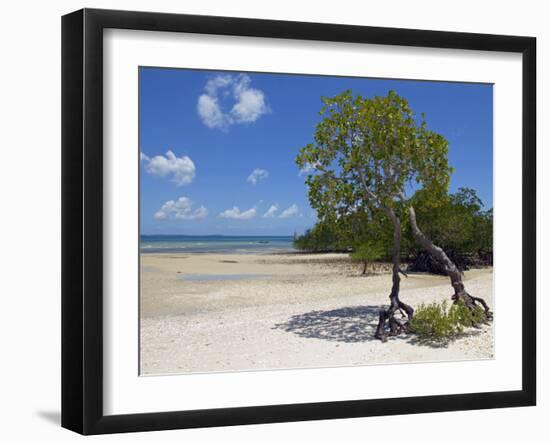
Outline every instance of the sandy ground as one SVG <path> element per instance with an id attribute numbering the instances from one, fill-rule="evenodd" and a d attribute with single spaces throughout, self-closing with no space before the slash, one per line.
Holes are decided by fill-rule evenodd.
<path id="1" fill-rule="evenodd" d="M 373 338 L 379 311 L 388 301 L 391 278 L 382 265 L 375 265 L 367 277 L 360 275 L 360 267 L 349 263 L 347 256 L 342 254 L 263 255 L 259 254 L 142 254 L 141 259 L 141 289 L 140 312 L 141 374 L 152 374 L 340 366 L 406 362 L 484 359 L 493 357 L 493 329 L 490 325 L 469 331 L 462 337 L 444 347 L 416 343 L 413 336 L 392 337 L 385 344 Z M 410 273 L 408 278 L 402 278 L 401 299 L 414 307 L 422 303 L 449 300 L 452 291 L 446 277 Z M 479 269 L 466 272 L 465 279 L 468 292 L 483 297 L 492 307 L 492 269 Z"/>

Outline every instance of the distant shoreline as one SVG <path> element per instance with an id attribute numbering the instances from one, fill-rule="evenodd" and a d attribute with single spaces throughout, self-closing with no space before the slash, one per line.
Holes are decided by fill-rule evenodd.
<path id="1" fill-rule="evenodd" d="M 281 255 L 287 254 L 291 255 L 298 254 L 325 254 L 330 252 L 317 253 L 297 250 L 278 250 L 256 249 L 251 248 L 246 250 L 237 250 L 233 251 L 229 250 L 193 250 L 162 248 L 145 248 L 147 249 L 140 248 L 140 254 L 148 255 L 151 254 L 210 254 L 229 255 L 233 254 L 238 255 L 252 254 L 267 255 Z"/>
<path id="2" fill-rule="evenodd" d="M 238 235 L 216 234 L 140 234 L 140 237 L 177 237 L 196 238 L 207 237 L 212 238 L 216 237 L 231 238 L 243 238 L 241 237 L 250 238 L 293 238 L 294 236 L 293 234 L 289 235 L 270 235 L 266 234 L 262 235 L 254 235 L 256 234 L 248 235 Z"/>

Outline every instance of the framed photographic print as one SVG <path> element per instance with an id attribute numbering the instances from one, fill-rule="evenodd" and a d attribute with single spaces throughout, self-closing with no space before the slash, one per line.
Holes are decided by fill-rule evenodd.
<path id="1" fill-rule="evenodd" d="M 536 332 L 535 38 L 233 18 L 84 9 L 62 17 L 63 290 L 62 295 L 62 426 L 83 434 L 92 434 L 477 409 L 534 405 L 536 400 Z"/>

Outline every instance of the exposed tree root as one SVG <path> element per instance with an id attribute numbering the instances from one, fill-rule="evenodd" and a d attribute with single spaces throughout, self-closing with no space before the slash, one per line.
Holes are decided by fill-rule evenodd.
<path id="1" fill-rule="evenodd" d="M 466 291 L 462 282 L 458 282 L 454 284 L 455 292 L 451 298 L 455 304 L 461 302 L 467 307 L 473 310 L 477 308 L 480 304 L 483 309 L 485 314 L 485 320 L 490 322 L 493 318 L 493 314 L 490 309 L 488 305 L 482 298 L 473 296 Z"/>
<path id="2" fill-rule="evenodd" d="M 375 335 L 375 338 L 386 341 L 388 336 L 395 336 L 400 334 L 403 332 L 408 332 L 408 325 L 414 314 L 414 309 L 410 306 L 402 302 L 397 298 L 392 300 L 390 307 L 386 310 L 381 310 L 379 314 L 379 321 Z M 399 320 L 396 316 L 397 312 L 401 313 L 401 317 Z M 385 330 L 387 325 L 389 327 L 389 331 Z"/>
<path id="3" fill-rule="evenodd" d="M 494 318 L 487 303 L 481 298 L 470 295 L 465 289 L 462 279 L 462 273 L 448 256 L 443 249 L 433 243 L 419 228 L 417 224 L 415 211 L 413 206 L 409 206 L 409 213 L 411 229 L 416 240 L 443 268 L 447 276 L 449 276 L 454 292 L 452 299 L 455 303 L 462 301 L 469 309 L 475 309 L 479 303 L 483 308 L 485 313 L 485 320 L 490 321 Z"/>
<path id="4" fill-rule="evenodd" d="M 392 254 L 392 289 L 390 295 L 390 307 L 385 310 L 381 310 L 379 314 L 379 321 L 375 335 L 376 338 L 386 342 L 387 336 L 386 325 L 389 325 L 389 335 L 394 336 L 407 331 L 409 323 L 412 318 L 415 310 L 410 306 L 404 303 L 399 299 L 400 279 L 400 273 L 407 276 L 400 268 L 401 225 L 400 220 L 392 209 L 386 208 L 387 213 L 394 225 L 394 242 Z M 401 312 L 402 318 L 398 320 L 395 316 L 397 312 Z"/>

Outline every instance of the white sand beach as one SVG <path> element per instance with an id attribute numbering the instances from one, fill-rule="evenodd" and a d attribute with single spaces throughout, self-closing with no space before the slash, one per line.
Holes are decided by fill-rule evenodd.
<path id="1" fill-rule="evenodd" d="M 373 265 L 372 275 L 360 276 L 361 266 L 350 263 L 347 254 L 260 254 L 167 253 L 141 255 L 140 344 L 140 370 L 143 375 L 177 373 L 341 366 L 407 362 L 463 360 L 492 358 L 494 350 L 492 325 L 470 330 L 444 348 L 417 343 L 412 336 L 390 337 L 385 344 L 373 338 L 379 311 L 387 303 L 392 279 L 385 265 Z M 422 274 L 411 274 L 402 280 L 401 299 L 415 308 L 421 303 L 450 300 L 452 290 L 447 277 Z M 470 270 L 465 273 L 465 283 L 469 292 L 484 299 L 493 307 L 493 273 L 491 268 Z"/>

